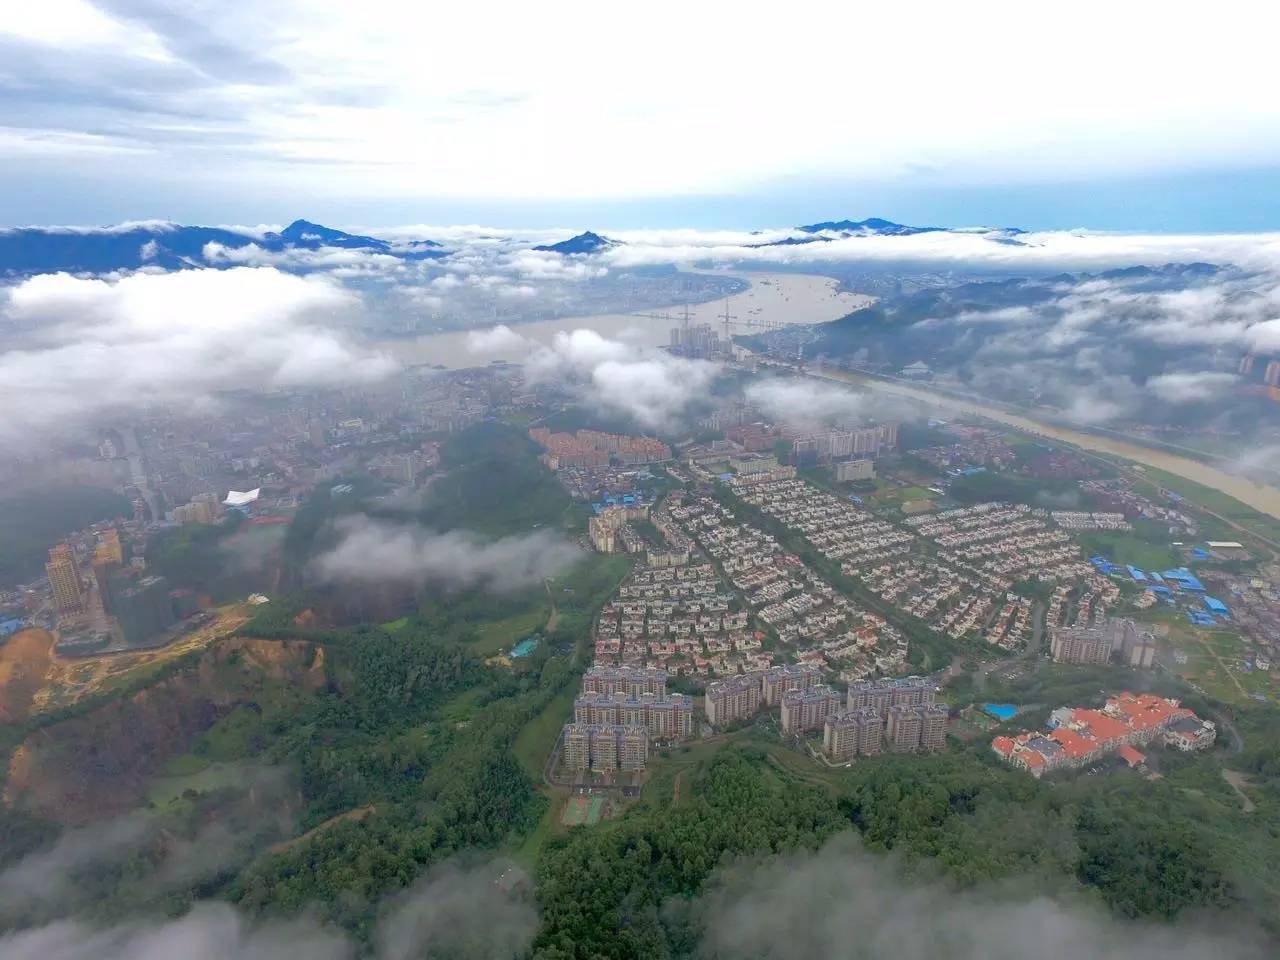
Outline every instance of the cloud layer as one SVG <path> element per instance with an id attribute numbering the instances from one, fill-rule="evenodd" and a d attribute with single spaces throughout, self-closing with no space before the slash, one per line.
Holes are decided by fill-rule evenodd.
<path id="1" fill-rule="evenodd" d="M 436 583 L 451 587 L 482 586 L 495 590 L 513 590 L 541 583 L 545 578 L 557 575 L 582 557 L 579 550 L 547 530 L 486 541 L 467 531 L 434 532 L 416 525 L 395 523 L 358 515 L 339 519 L 333 523 L 340 540 L 335 547 L 315 559 L 311 568 L 322 581 L 333 582 L 377 583 L 395 581 L 417 585 Z"/>
<path id="2" fill-rule="evenodd" d="M 356 944 L 342 932 L 305 915 L 292 921 L 253 922 L 227 904 L 204 902 L 180 918 L 167 921 L 136 920 L 102 927 L 80 920 L 66 920 L 0 937 L 0 960 L 225 960 L 288 960 L 302 956 L 312 960 L 351 960 L 359 954 Z M 510 891 L 527 882 L 514 866 L 496 861 L 467 864 L 451 861 L 433 868 L 409 890 L 392 899 L 374 932 L 375 960 L 408 960 L 428 956 L 490 960 L 511 960 L 524 954 L 537 930 L 537 913 L 526 898 Z M 501 887 L 496 882 L 501 875 L 508 882 Z"/>
<path id="3" fill-rule="evenodd" d="M 222 391 L 331 386 L 376 381 L 397 367 L 388 357 L 359 347 L 342 327 L 359 317 L 360 298 L 327 278 L 294 276 L 269 268 L 239 268 L 225 271 L 201 270 L 162 274 L 140 273 L 116 279 L 84 279 L 62 274 L 37 276 L 11 289 L 0 310 L 8 335 L 0 360 L 0 439 L 10 442 L 69 430 L 139 412 L 152 404 L 196 405 L 210 402 Z"/>
<path id="4" fill-rule="evenodd" d="M 576 392 L 582 402 L 601 406 L 611 412 L 628 416 L 644 429 L 666 431 L 679 428 L 690 406 L 704 398 L 719 369 L 715 363 L 681 358 L 661 351 L 633 346 L 622 341 L 607 338 L 589 329 L 578 329 L 568 333 L 557 333 L 551 345 L 538 348 L 525 364 L 531 382 L 553 382 Z"/>
<path id="5" fill-rule="evenodd" d="M 817 956 L 837 960 L 885 960 L 932 957 L 942 960 L 1152 960 L 1259 960 L 1271 955 L 1262 938 L 1253 939 L 1247 931 L 1212 931 L 1187 925 L 1141 924 L 1116 920 L 1093 907 L 1046 898 L 1011 898 L 1008 891 L 957 893 L 939 884 L 910 884 L 901 878 L 893 861 L 865 854 L 848 838 L 837 838 L 816 855 L 792 857 L 732 868 L 722 874 L 700 905 L 706 931 L 699 956 L 712 960 L 749 956 L 761 960 L 806 960 Z"/>

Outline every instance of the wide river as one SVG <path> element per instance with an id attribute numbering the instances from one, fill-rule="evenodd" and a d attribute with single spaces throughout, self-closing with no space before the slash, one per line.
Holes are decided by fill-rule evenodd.
<path id="1" fill-rule="evenodd" d="M 1280 489 L 1217 468 L 1209 464 L 1119 439 L 1043 422 L 996 407 L 932 392 L 925 387 L 863 378 L 838 371 L 821 371 L 820 376 L 923 401 L 950 412 L 982 417 L 1098 452 L 1118 456 L 1143 465 L 1154 467 L 1221 491 L 1270 516 L 1280 518 Z M 748 281 L 751 286 L 744 292 L 689 308 L 693 323 L 710 323 L 723 330 L 719 319 L 726 311 L 738 318 L 730 330 L 736 334 L 752 332 L 749 322 L 807 324 L 828 322 L 869 304 L 873 299 L 862 294 L 838 292 L 836 279 L 806 274 L 733 271 L 732 275 Z M 549 345 L 557 334 L 585 328 L 639 345 L 665 346 L 683 308 L 647 312 L 671 314 L 671 321 L 631 314 L 590 315 L 516 325 L 511 328 L 528 341 Z M 469 333 L 464 331 L 382 341 L 377 345 L 406 365 L 425 364 L 453 368 L 481 366 L 493 360 L 518 362 L 527 358 L 529 346 L 518 342 L 502 348 L 478 352 L 469 345 Z"/>
<path id="2" fill-rule="evenodd" d="M 727 306 L 732 317 L 730 332 L 737 335 L 755 332 L 750 323 L 814 324 L 832 321 L 872 302 L 870 296 L 836 291 L 837 281 L 828 277 L 792 273 L 736 272 L 728 274 L 750 282 L 750 287 L 741 293 L 689 307 L 691 323 L 712 323 L 717 331 L 723 333 L 722 317 Z M 645 312 L 670 315 L 670 321 L 634 314 L 610 314 L 573 317 L 515 325 L 511 328 L 525 339 L 544 344 L 550 344 L 557 334 L 587 328 L 609 338 L 622 338 L 635 345 L 660 346 L 670 343 L 670 329 L 681 321 L 683 307 Z M 407 365 L 425 364 L 456 368 L 480 366 L 494 360 L 517 362 L 527 358 L 528 346 L 516 342 L 503 349 L 473 350 L 469 344 L 470 331 L 422 335 L 418 337 L 382 341 L 376 345 Z"/>
<path id="3" fill-rule="evenodd" d="M 1217 468 L 1205 463 L 1120 439 L 1072 429 L 1040 421 L 999 408 L 933 392 L 924 387 L 863 377 L 837 370 L 810 370 L 813 375 L 922 401 L 936 406 L 951 414 L 966 414 L 1004 423 L 1024 431 L 1056 439 L 1082 448 L 1113 455 L 1185 478 L 1227 494 L 1263 513 L 1280 519 L 1280 489 Z"/>

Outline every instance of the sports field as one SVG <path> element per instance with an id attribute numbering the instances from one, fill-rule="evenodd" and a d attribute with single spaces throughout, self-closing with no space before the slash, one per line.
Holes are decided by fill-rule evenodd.
<path id="1" fill-rule="evenodd" d="M 567 826 L 593 825 L 599 822 L 603 813 L 604 797 L 573 796 L 567 799 L 561 815 L 561 823 Z"/>

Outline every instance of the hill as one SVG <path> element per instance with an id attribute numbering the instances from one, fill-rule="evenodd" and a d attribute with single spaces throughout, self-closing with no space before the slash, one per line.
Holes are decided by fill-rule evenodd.
<path id="1" fill-rule="evenodd" d="M 617 245 L 621 242 L 601 236 L 589 230 L 568 239 L 553 244 L 534 246 L 534 250 L 542 252 L 552 252 L 564 255 L 585 254 L 593 254 Z"/>
<path id="2" fill-rule="evenodd" d="M 0 275 L 17 277 L 56 272 L 97 273 L 153 267 L 174 270 L 187 268 L 232 265 L 235 260 L 208 260 L 204 253 L 210 243 L 233 251 L 255 246 L 267 252 L 334 249 L 363 250 L 412 261 L 445 256 L 449 252 L 433 241 L 414 241 L 400 246 L 381 239 L 353 234 L 300 219 L 280 231 L 262 233 L 234 227 L 189 226 L 163 221 L 145 221 L 98 228 L 66 227 L 34 227 L 0 229 Z"/>

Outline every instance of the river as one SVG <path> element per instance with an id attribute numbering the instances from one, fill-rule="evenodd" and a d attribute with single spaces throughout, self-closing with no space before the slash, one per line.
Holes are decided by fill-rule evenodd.
<path id="1" fill-rule="evenodd" d="M 1267 515 L 1280 519 L 1280 489 L 1236 475 L 1199 461 L 1127 441 L 1039 421 L 1007 410 L 930 391 L 925 387 L 862 377 L 841 371 L 823 370 L 814 375 L 920 400 L 950 412 L 978 416 L 1101 453 L 1114 455 L 1191 480 L 1229 495 Z M 735 270 L 723 273 L 749 281 L 750 287 L 741 293 L 689 307 L 692 323 L 711 323 L 721 332 L 724 311 L 737 318 L 730 331 L 735 334 L 754 332 L 751 323 L 812 324 L 828 322 L 872 303 L 873 297 L 838 291 L 836 279 L 818 275 Z M 587 329 L 641 346 L 665 346 L 683 308 L 649 311 L 671 314 L 671 321 L 633 314 L 586 315 L 512 326 L 525 340 L 549 345 L 558 333 Z M 406 365 L 437 365 L 452 369 L 481 366 L 495 359 L 518 363 L 528 357 L 528 343 L 517 342 L 500 349 L 478 352 L 468 346 L 468 330 L 381 341 L 376 345 Z"/>
<path id="2" fill-rule="evenodd" d="M 1280 489 L 1220 469 L 1202 462 L 1131 442 L 1047 423 L 998 408 L 930 391 L 925 387 L 864 377 L 838 370 L 822 369 L 809 371 L 812 375 L 919 400 L 942 408 L 951 415 L 966 414 L 1004 423 L 1029 433 L 1042 435 L 1086 449 L 1119 457 L 1168 472 L 1227 494 L 1264 514 L 1280 519 Z"/>
<path id="3" fill-rule="evenodd" d="M 832 278 L 808 274 L 735 271 L 727 274 L 750 282 L 749 288 L 732 296 L 690 306 L 690 319 L 694 324 L 711 323 L 722 334 L 725 309 L 737 320 L 731 322 L 731 334 L 746 334 L 758 329 L 750 324 L 811 324 L 829 322 L 873 302 L 867 295 L 837 291 L 838 282 Z M 527 340 L 549 345 L 558 333 L 587 328 L 609 338 L 624 338 L 631 344 L 654 347 L 670 343 L 670 331 L 683 314 L 683 307 L 646 312 L 671 315 L 670 321 L 634 314 L 591 315 L 513 325 L 512 329 Z M 449 368 L 475 367 L 498 359 L 516 363 L 527 358 L 529 346 L 515 342 L 503 348 L 478 352 L 468 347 L 469 330 L 380 341 L 377 346 L 406 365 L 437 365 Z"/>

